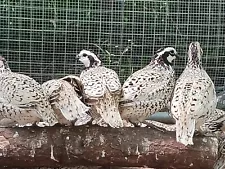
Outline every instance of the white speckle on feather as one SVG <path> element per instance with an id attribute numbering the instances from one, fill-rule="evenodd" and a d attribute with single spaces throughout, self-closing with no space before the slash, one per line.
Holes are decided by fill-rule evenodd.
<path id="1" fill-rule="evenodd" d="M 13 138 L 15 138 L 19 136 L 18 132 L 16 131 L 14 135 L 13 134 Z"/>
<path id="2" fill-rule="evenodd" d="M 21 127 L 20 128 L 25 126 L 26 125 L 22 125 L 16 124 L 17 127 Z"/>
<path id="3" fill-rule="evenodd" d="M 193 165 L 193 163 L 192 163 L 188 166 L 192 167 Z"/>
<path id="4" fill-rule="evenodd" d="M 66 138 L 66 140 L 69 140 L 70 139 L 68 135 Z"/>
<path id="5" fill-rule="evenodd" d="M 0 156 L 3 156 L 2 152 L 1 154 L 0 152 Z"/>
<path id="6" fill-rule="evenodd" d="M 51 159 L 57 162 L 59 162 L 56 158 L 55 160 L 54 153 L 54 147 L 55 146 L 51 145 L 51 151 L 50 156 L 51 154 Z"/>
<path id="7" fill-rule="evenodd" d="M 127 156 L 126 158 L 125 156 L 125 160 L 128 160 Z"/>
<path id="8" fill-rule="evenodd" d="M 49 123 L 47 122 L 36 122 L 36 125 L 39 127 L 44 127 L 49 126 Z"/>
<path id="9" fill-rule="evenodd" d="M 32 126 L 32 123 L 28 123 L 24 125 L 22 125 L 16 124 L 16 126 L 21 128 L 22 127 L 28 126 Z"/>
<path id="10" fill-rule="evenodd" d="M 141 123 L 140 122 L 140 127 L 147 127 L 147 124 Z"/>
<path id="11" fill-rule="evenodd" d="M 101 152 L 101 156 L 102 158 L 105 157 L 106 152 L 104 150 Z"/>
<path id="12" fill-rule="evenodd" d="M 105 141 L 105 139 L 103 135 L 101 133 L 100 138 L 100 145 L 103 145 Z"/>
<path id="13" fill-rule="evenodd" d="M 156 153 L 155 156 L 156 160 L 159 160 L 158 155 Z"/>

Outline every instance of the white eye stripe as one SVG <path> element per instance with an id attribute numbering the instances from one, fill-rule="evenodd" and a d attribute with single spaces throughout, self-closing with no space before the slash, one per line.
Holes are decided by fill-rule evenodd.
<path id="1" fill-rule="evenodd" d="M 176 50 L 174 50 L 176 49 L 172 47 L 168 47 L 162 50 L 159 51 L 161 52 L 157 52 L 158 55 L 162 55 L 166 52 L 172 53 L 171 52 L 175 54 L 177 54 Z"/>

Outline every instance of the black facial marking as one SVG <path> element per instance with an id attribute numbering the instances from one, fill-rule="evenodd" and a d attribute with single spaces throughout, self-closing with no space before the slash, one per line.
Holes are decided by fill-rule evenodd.
<path id="1" fill-rule="evenodd" d="M 99 65 L 99 62 L 95 60 L 93 56 L 89 55 L 87 55 L 88 59 L 89 59 L 90 63 L 89 67 L 91 67 Z M 98 59 L 100 60 L 99 57 Z"/>
<path id="2" fill-rule="evenodd" d="M 170 55 L 174 56 L 175 54 L 174 50 L 171 50 L 170 53 Z"/>
<path id="3" fill-rule="evenodd" d="M 88 66 L 92 67 L 94 65 L 95 61 L 93 57 L 89 55 L 88 54 L 88 58 L 90 61 L 90 65 Z"/>
<path id="4" fill-rule="evenodd" d="M 167 51 L 163 53 L 162 56 L 164 63 L 168 65 L 172 65 L 173 64 L 169 62 L 167 58 L 169 55 L 174 56 L 175 56 L 174 50 L 172 54 L 171 51 Z"/>
<path id="5" fill-rule="evenodd" d="M 225 149 L 225 145 L 223 145 L 223 149 Z"/>

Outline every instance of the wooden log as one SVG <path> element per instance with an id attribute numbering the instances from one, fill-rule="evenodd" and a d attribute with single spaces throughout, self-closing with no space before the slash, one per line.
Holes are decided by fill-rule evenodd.
<path id="1" fill-rule="evenodd" d="M 25 168 L 38 167 L 54 167 L 91 166 L 102 166 L 147 167 L 164 169 L 162 168 L 191 169 L 198 168 L 211 169 L 215 161 L 217 150 L 217 141 L 215 138 L 205 137 L 198 137 L 194 138 L 194 146 L 185 147 L 185 146 L 175 141 L 175 132 L 162 132 L 154 129 L 146 128 L 124 128 L 116 129 L 93 126 L 69 127 L 63 127 L 56 126 L 43 128 L 35 127 L 13 128 L 0 128 L 0 166 L 9 167 Z"/>

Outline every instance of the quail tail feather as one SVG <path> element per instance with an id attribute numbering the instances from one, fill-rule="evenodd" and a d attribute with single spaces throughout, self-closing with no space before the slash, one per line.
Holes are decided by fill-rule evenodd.
<path id="1" fill-rule="evenodd" d="M 86 113 L 91 109 L 84 104 L 82 103 L 78 105 L 79 108 L 78 109 L 83 113 L 78 114 L 78 118 L 74 125 L 77 126 L 83 125 L 88 123 L 91 119 L 91 116 Z"/>
<path id="2" fill-rule="evenodd" d="M 183 120 L 181 119 L 176 121 L 176 138 L 177 142 L 179 142 L 185 145 L 185 146 L 189 145 L 193 145 L 193 138 L 195 130 L 195 119 L 191 119 L 192 118 L 188 119 L 183 119 Z"/>
<path id="3" fill-rule="evenodd" d="M 108 109 L 106 109 L 106 112 L 101 115 L 105 122 L 109 124 L 111 127 L 116 128 L 123 127 L 123 122 L 121 118 L 120 114 L 117 108 L 112 106 L 113 107 L 111 107 Z"/>
<path id="4" fill-rule="evenodd" d="M 99 112 L 99 113 L 105 122 L 109 124 L 111 127 L 116 128 L 123 127 L 123 122 L 121 117 L 120 114 L 118 107 L 118 102 L 117 98 L 111 98 L 107 100 L 107 101 L 103 99 L 103 100 L 99 101 L 103 103 L 99 103 L 96 107 L 97 112 Z"/>
<path id="5" fill-rule="evenodd" d="M 224 151 L 225 141 L 224 136 L 220 136 L 218 139 L 218 149 L 217 158 L 215 163 L 213 167 L 213 169 L 224 169 L 225 167 L 225 158 L 224 154 L 225 156 Z"/>
<path id="6" fill-rule="evenodd" d="M 47 105 L 45 106 L 47 107 L 44 107 L 41 105 L 38 110 L 40 111 L 39 113 L 42 117 L 42 121 L 46 122 L 49 126 L 53 126 L 58 123 L 58 120 L 56 115 L 50 104 L 49 104 Z M 47 100 L 46 101 L 47 103 Z"/>
<path id="7" fill-rule="evenodd" d="M 205 124 L 207 125 L 209 130 L 212 132 L 221 131 L 223 127 L 224 129 L 225 127 L 223 122 L 211 121 Z"/>

